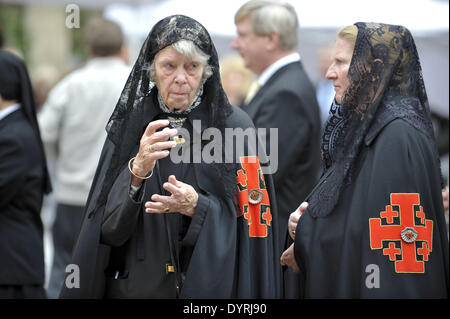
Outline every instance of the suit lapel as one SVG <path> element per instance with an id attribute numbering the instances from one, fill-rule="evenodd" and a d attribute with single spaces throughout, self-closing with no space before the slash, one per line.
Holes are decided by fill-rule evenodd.
<path id="1" fill-rule="evenodd" d="M 21 114 L 21 112 L 17 112 L 20 110 L 15 110 L 17 111 L 12 112 L 2 119 L 0 119 L 0 127 L 4 127 L 5 126 L 9 123 L 18 122 Z"/>
<path id="2" fill-rule="evenodd" d="M 275 72 L 266 82 L 256 93 L 250 103 L 241 107 L 250 115 L 251 119 L 257 113 L 259 108 L 264 104 L 260 102 L 264 100 L 261 98 L 265 96 L 264 95 L 267 91 L 285 71 L 291 68 L 298 68 L 303 69 L 300 61 L 296 62 L 290 63 L 282 67 Z"/>

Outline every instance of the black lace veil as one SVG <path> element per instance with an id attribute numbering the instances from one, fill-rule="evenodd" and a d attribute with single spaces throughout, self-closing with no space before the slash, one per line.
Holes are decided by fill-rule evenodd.
<path id="1" fill-rule="evenodd" d="M 431 143 L 435 143 L 428 101 L 423 79 L 420 63 L 414 40 L 409 30 L 401 26 L 376 23 L 364 23 L 360 22 L 355 24 L 358 29 L 358 33 L 348 74 L 350 81 L 350 85 L 343 97 L 342 105 L 338 105 L 334 102 L 322 139 L 322 157 L 329 175 L 324 183 L 320 184 L 309 196 L 309 209 L 312 216 L 317 217 L 328 215 L 338 202 L 341 193 L 345 186 L 351 184 L 358 156 L 366 139 L 370 138 L 370 134 L 396 118 L 402 118 L 429 137 Z"/>

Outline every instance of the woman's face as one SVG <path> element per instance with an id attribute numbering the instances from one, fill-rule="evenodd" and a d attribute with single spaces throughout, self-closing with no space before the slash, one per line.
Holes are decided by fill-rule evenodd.
<path id="1" fill-rule="evenodd" d="M 203 65 L 198 62 L 192 61 L 182 54 L 175 50 L 171 45 L 156 53 L 155 60 L 155 82 L 164 102 L 171 112 L 177 110 L 181 111 L 187 109 L 191 104 L 198 90 L 201 83 L 203 71 Z"/>
<path id="2" fill-rule="evenodd" d="M 344 94 L 348 88 L 350 84 L 350 80 L 348 77 L 348 72 L 350 65 L 354 48 L 354 44 L 347 40 L 338 37 L 334 47 L 334 51 L 332 57 L 332 61 L 330 66 L 326 74 L 326 78 L 333 81 L 334 88 L 336 93 L 336 101 L 341 105 Z"/>

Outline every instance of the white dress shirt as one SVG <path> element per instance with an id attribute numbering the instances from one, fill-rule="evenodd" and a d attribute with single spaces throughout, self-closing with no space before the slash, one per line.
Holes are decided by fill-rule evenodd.
<path id="1" fill-rule="evenodd" d="M 297 53 L 293 53 L 291 54 L 286 56 L 278 60 L 265 69 L 262 74 L 258 77 L 258 82 L 261 87 L 267 82 L 274 73 L 286 65 L 291 63 L 300 61 L 300 55 Z"/>
<path id="2" fill-rule="evenodd" d="M 20 104 L 17 103 L 9 106 L 2 110 L 0 110 L 0 120 L 1 120 L 7 116 L 20 108 Z"/>

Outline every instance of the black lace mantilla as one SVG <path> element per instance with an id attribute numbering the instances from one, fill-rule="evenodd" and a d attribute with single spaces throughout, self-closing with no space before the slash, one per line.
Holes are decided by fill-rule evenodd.
<path id="1" fill-rule="evenodd" d="M 326 168 L 329 168 L 333 162 L 334 162 L 338 159 L 333 156 L 340 154 L 336 151 L 340 146 L 336 143 L 338 143 L 344 139 L 339 138 L 345 135 L 345 122 L 349 115 L 344 113 L 344 110 L 340 104 L 334 99 L 330 108 L 329 115 L 325 128 L 323 133 L 321 146 L 322 154 L 322 158 Z"/>
<path id="2" fill-rule="evenodd" d="M 423 132 L 430 138 L 430 142 L 435 144 L 427 96 L 425 89 L 418 53 L 412 36 L 408 29 L 401 26 L 376 23 L 366 23 L 360 22 L 355 24 L 358 29 L 358 33 L 352 58 L 348 73 L 351 83 L 343 97 L 342 106 L 334 104 L 322 138 L 322 157 L 325 163 L 327 178 L 327 182 L 316 187 L 309 197 L 309 211 L 313 217 L 322 217 L 330 214 L 338 201 L 342 191 L 347 185 L 351 184 L 357 160 L 366 138 L 395 118 L 402 118 L 419 130 Z M 436 152 L 436 161 L 440 162 Z"/>

